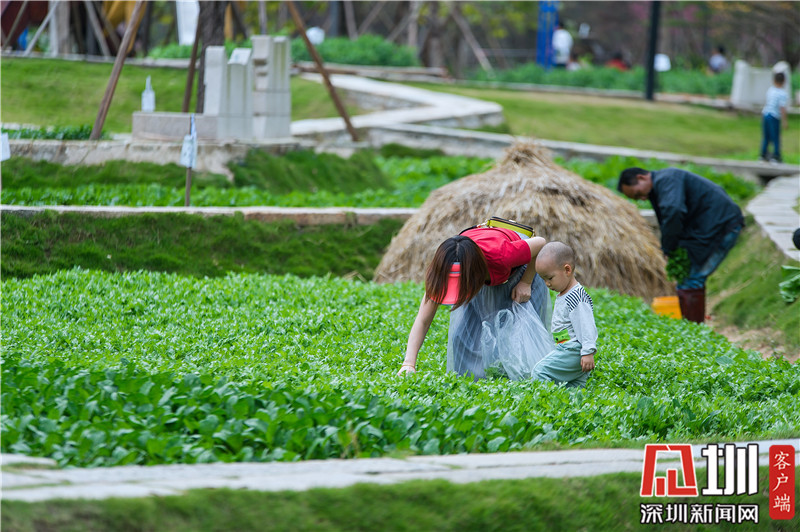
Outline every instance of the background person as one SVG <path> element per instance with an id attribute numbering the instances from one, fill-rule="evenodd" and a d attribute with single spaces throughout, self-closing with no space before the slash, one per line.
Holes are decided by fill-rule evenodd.
<path id="1" fill-rule="evenodd" d="M 581 70 L 582 66 L 575 52 L 574 51 L 570 53 L 568 62 L 565 68 L 569 71 L 574 71 Z"/>
<path id="2" fill-rule="evenodd" d="M 566 30 L 561 22 L 558 22 L 552 38 L 552 45 L 554 57 L 554 66 L 560 68 L 566 68 L 569 61 L 570 55 L 573 45 L 573 39 L 570 33 Z"/>
<path id="3" fill-rule="evenodd" d="M 628 71 L 630 67 L 624 59 L 622 52 L 615 52 L 611 59 L 605 63 L 605 67 L 609 68 L 613 68 L 618 70 L 622 72 Z"/>
<path id="4" fill-rule="evenodd" d="M 784 127 L 788 128 L 787 108 L 789 100 L 788 92 L 784 89 L 785 77 L 784 72 L 776 72 L 773 77 L 773 85 L 766 91 L 766 103 L 762 110 L 762 141 L 760 155 L 761 161 L 782 162 L 780 147 L 780 138 L 781 120 L 783 120 Z M 769 143 L 773 145 L 773 155 L 768 158 Z"/>
<path id="5" fill-rule="evenodd" d="M 719 46 L 715 52 L 709 59 L 708 63 L 710 69 L 712 73 L 717 74 L 721 73 L 727 69 L 729 65 L 727 60 L 725 56 L 725 49 L 723 46 Z"/>
<path id="6" fill-rule="evenodd" d="M 689 275 L 676 286 L 682 315 L 689 320 L 702 323 L 705 317 L 705 285 L 707 277 L 716 269 L 734 245 L 744 224 L 744 219 L 741 210 L 720 186 L 701 176 L 675 167 L 653 172 L 634 166 L 623 171 L 619 177 L 618 190 L 630 198 L 640 200 L 649 199 L 656 214 L 661 232 L 661 250 L 668 256 L 680 247 L 687 249 L 690 265 Z"/>
<path id="7" fill-rule="evenodd" d="M 519 304 L 526 319 L 524 323 L 512 322 L 517 326 L 525 328 L 525 350 L 518 356 L 540 358 L 552 349 L 553 342 L 545 324 L 549 306 L 549 294 L 543 281 L 536 275 L 535 260 L 546 239 L 539 237 L 524 239 L 516 232 L 508 229 L 476 226 L 444 241 L 438 248 L 426 271 L 425 292 L 409 336 L 404 360 L 398 375 L 415 372 L 418 354 L 438 308 L 445 296 L 450 271 L 454 263 L 459 263 L 461 272 L 458 295 L 451 312 L 448 336 L 447 369 L 462 375 L 471 373 L 476 379 L 485 377 L 487 368 L 494 360 L 488 360 L 486 330 L 494 325 L 499 312 L 512 308 L 512 303 Z M 533 360 L 517 360 L 524 367 L 529 366 L 528 377 L 534 365 Z M 515 374 L 520 377 L 524 370 Z"/>

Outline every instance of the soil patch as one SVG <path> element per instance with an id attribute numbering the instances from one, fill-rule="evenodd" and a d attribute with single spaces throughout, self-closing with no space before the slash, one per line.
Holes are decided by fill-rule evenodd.
<path id="1" fill-rule="evenodd" d="M 715 324 L 712 319 L 705 322 L 718 333 L 723 335 L 732 343 L 744 349 L 758 351 L 764 359 L 773 358 L 784 358 L 791 363 L 796 363 L 800 357 L 800 351 L 790 349 L 784 344 L 779 341 L 781 335 L 780 331 L 766 328 L 751 330 L 744 330 L 732 325 Z"/>

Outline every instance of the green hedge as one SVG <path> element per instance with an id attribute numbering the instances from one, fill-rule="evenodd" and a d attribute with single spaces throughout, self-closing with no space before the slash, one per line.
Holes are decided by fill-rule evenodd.
<path id="1" fill-rule="evenodd" d="M 569 71 L 562 69 L 546 69 L 534 63 L 529 63 L 516 68 L 496 71 L 491 75 L 482 70 L 476 70 L 469 75 L 469 79 L 480 81 L 495 81 L 509 83 L 525 83 L 557 86 L 617 90 L 642 91 L 645 85 L 645 69 L 639 66 L 624 72 L 612 68 L 596 67 L 588 67 L 575 71 Z M 733 72 L 729 71 L 716 75 L 710 75 L 703 71 L 675 69 L 657 74 L 657 92 L 697 94 L 712 96 L 729 96 L 732 88 Z"/>
<path id="2" fill-rule="evenodd" d="M 72 126 L 52 127 L 32 128 L 24 127 L 16 129 L 10 129 L 2 128 L 2 133 L 7 133 L 10 139 L 28 139 L 51 140 L 89 140 L 93 127 L 92 125 L 82 125 L 80 126 Z M 101 131 L 100 139 L 105 139 L 109 138 L 107 132 Z"/>
<path id="3" fill-rule="evenodd" d="M 404 67 L 421 65 L 414 48 L 394 44 L 377 35 L 365 34 L 354 40 L 344 37 L 328 38 L 315 47 L 325 62 L 358 65 Z M 149 52 L 149 56 L 153 58 L 180 58 L 187 59 L 191 57 L 191 45 L 181 45 L 175 43 L 161 47 L 156 47 Z M 303 39 L 294 37 L 291 41 L 291 55 L 292 61 L 311 61 L 312 59 Z M 235 47 L 252 47 L 250 40 L 239 43 L 226 40 L 225 47 L 229 55 Z"/>
<path id="4" fill-rule="evenodd" d="M 365 34 L 360 36 L 355 40 L 343 37 L 328 38 L 315 47 L 324 61 L 333 63 L 359 65 L 404 67 L 421 65 L 414 48 L 406 46 L 399 46 L 376 35 Z M 312 59 L 302 39 L 297 38 L 292 40 L 291 47 L 293 61 L 311 61 Z"/>

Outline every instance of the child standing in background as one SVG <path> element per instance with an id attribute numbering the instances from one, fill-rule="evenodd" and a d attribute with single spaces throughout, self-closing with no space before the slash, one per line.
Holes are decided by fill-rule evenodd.
<path id="1" fill-rule="evenodd" d="M 783 72 L 776 72 L 773 77 L 774 83 L 767 91 L 766 96 L 766 103 L 762 111 L 762 141 L 760 155 L 761 160 L 780 163 L 782 160 L 780 150 L 780 136 L 781 120 L 783 120 L 784 127 L 788 128 L 787 108 L 789 99 L 787 91 L 784 89 L 785 75 Z M 768 159 L 768 147 L 771 142 L 774 150 L 772 157 Z"/>

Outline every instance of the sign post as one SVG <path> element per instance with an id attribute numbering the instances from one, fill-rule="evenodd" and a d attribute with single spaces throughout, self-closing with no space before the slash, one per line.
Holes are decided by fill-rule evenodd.
<path id="1" fill-rule="evenodd" d="M 195 121 L 195 114 L 190 114 L 190 134 L 185 136 L 183 142 L 180 159 L 180 164 L 187 168 L 185 190 L 185 205 L 187 208 L 190 204 L 190 194 L 192 178 L 192 170 L 196 165 L 197 154 L 198 150 L 197 141 L 197 137 Z"/>
<path id="2" fill-rule="evenodd" d="M 10 153 L 10 145 L 9 140 L 8 133 L 2 133 L 0 140 L 0 161 L 4 161 L 10 158 L 11 154 Z"/>
<path id="3" fill-rule="evenodd" d="M 553 52 L 552 45 L 553 33 L 556 25 L 558 14 L 558 0 L 543 0 L 538 3 L 537 45 L 536 50 L 536 63 L 548 70 L 549 70 L 553 63 Z"/>

